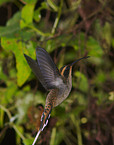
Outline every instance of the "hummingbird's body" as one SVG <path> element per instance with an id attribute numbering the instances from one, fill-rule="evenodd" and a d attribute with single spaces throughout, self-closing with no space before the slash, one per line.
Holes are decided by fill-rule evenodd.
<path id="1" fill-rule="evenodd" d="M 66 80 L 65 84 L 63 81 L 63 84 L 59 84 L 60 86 L 56 89 L 52 89 L 47 96 L 46 100 L 46 104 L 48 104 L 48 102 L 52 102 L 52 107 L 55 107 L 62 103 L 68 96 L 71 90 L 72 84 L 72 77 L 70 76 L 71 77 L 67 80 Z"/>
<path id="2" fill-rule="evenodd" d="M 72 86 L 72 67 L 75 63 L 81 59 L 86 58 L 88 57 L 85 57 L 81 58 L 72 63 L 73 64 L 63 66 L 59 71 L 58 69 L 53 61 L 49 55 L 46 51 L 45 49 L 41 48 L 36 48 L 36 52 L 37 62 L 28 56 L 24 54 L 25 57 L 30 67 L 46 90 L 50 91 L 47 96 L 46 101 L 45 108 L 41 118 L 41 122 L 39 130 L 32 145 L 34 145 L 41 131 L 43 131 L 44 127 L 47 125 L 50 115 L 52 108 L 56 107 L 57 106 L 63 102 L 68 96 L 71 90 Z"/>
<path id="3" fill-rule="evenodd" d="M 50 117 L 50 115 L 52 108 L 56 107 L 57 106 L 63 102 L 68 96 L 71 90 L 72 86 L 72 77 L 70 74 L 69 78 L 67 78 L 67 81 L 65 77 L 64 79 L 64 75 L 63 78 L 63 82 L 58 82 L 60 81 L 62 81 L 58 79 L 56 83 L 60 84 L 59 85 L 59 87 L 55 89 L 52 89 L 48 94 L 46 100 L 45 108 L 42 116 L 40 128 L 42 131 L 46 125 L 47 125 L 49 117 Z M 63 72 L 60 72 L 61 76 L 64 74 L 61 73 Z M 71 73 L 71 69 L 73 68 L 70 68 L 70 73 Z M 64 82 L 64 84 L 62 83 Z"/>

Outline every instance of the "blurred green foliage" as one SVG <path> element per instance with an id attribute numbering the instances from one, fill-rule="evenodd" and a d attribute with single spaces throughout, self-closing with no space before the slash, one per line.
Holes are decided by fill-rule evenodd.
<path id="1" fill-rule="evenodd" d="M 112 123 L 112 119 L 111 114 L 114 103 L 114 64 L 113 60 L 114 54 L 114 23 L 113 19 L 114 13 L 112 5 L 114 5 L 113 1 L 94 1 L 92 2 L 87 0 L 83 1 L 79 0 L 78 1 L 72 0 L 63 1 L 51 0 L 44 1 L 30 0 L 10 1 L 12 0 L 1 0 L 0 3 L 1 7 L 7 4 L 13 10 L 11 3 L 18 8 L 18 11 L 12 12 L 12 16 L 7 20 L 6 25 L 0 27 L 0 36 L 1 40 L 0 55 L 0 126 L 1 130 L 0 137 L 0 144 L 3 140 L 8 126 L 14 129 L 16 133 L 16 144 L 23 144 L 30 145 L 34 139 L 33 132 L 38 129 L 42 111 L 43 109 L 41 105 L 45 106 L 46 92 L 33 74 L 24 57 L 24 53 L 30 56 L 34 59 L 36 59 L 35 48 L 38 46 L 45 48 L 50 54 L 59 68 L 83 56 L 89 55 L 91 57 L 78 63 L 77 63 L 73 70 L 73 88 L 68 98 L 59 106 L 53 109 L 49 123 L 38 139 L 38 145 L 43 144 L 58 145 L 62 143 L 66 145 L 72 145 L 76 144 L 80 145 L 85 144 L 94 144 L 95 141 L 102 145 L 107 141 L 107 144 L 113 143 L 113 129 L 111 129 Z M 107 133 L 110 136 L 106 136 L 106 131 Z"/>

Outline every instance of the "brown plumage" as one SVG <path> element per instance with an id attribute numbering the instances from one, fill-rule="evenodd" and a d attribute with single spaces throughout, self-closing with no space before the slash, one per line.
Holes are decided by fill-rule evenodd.
<path id="1" fill-rule="evenodd" d="M 47 91 L 50 91 L 47 96 L 46 101 L 45 108 L 41 118 L 41 122 L 39 130 L 32 145 L 34 145 L 41 131 L 43 131 L 44 127 L 47 125 L 50 114 L 53 108 L 57 106 L 63 102 L 68 96 L 71 90 L 72 86 L 72 66 L 78 61 L 85 58 L 89 58 L 87 57 L 89 56 L 81 58 L 73 62 L 72 64 L 63 66 L 59 71 L 58 69 L 53 61 L 49 55 L 46 51 L 45 49 L 41 48 L 37 47 L 39 48 L 36 48 L 36 52 L 37 62 L 28 56 L 24 54 L 25 57 L 28 63 L 32 70 L 39 80 L 44 87 Z"/>

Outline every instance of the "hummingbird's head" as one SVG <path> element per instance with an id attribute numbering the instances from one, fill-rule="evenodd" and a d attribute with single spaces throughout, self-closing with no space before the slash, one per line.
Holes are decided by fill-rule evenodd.
<path id="1" fill-rule="evenodd" d="M 66 65 L 64 65 L 64 66 L 60 68 L 60 74 L 66 78 L 69 78 L 70 77 L 72 72 L 72 68 L 76 62 L 80 61 L 82 59 L 88 58 L 90 56 L 85 56 L 87 57 L 83 57 L 74 61 L 73 63 Z"/>

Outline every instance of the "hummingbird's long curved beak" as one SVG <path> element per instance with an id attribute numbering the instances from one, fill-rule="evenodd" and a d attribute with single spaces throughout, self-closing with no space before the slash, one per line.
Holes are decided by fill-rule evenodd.
<path id="1" fill-rule="evenodd" d="M 85 56 L 87 57 L 83 57 L 79 59 L 78 59 L 69 65 L 72 66 L 77 62 L 83 59 L 85 59 L 91 56 Z"/>

